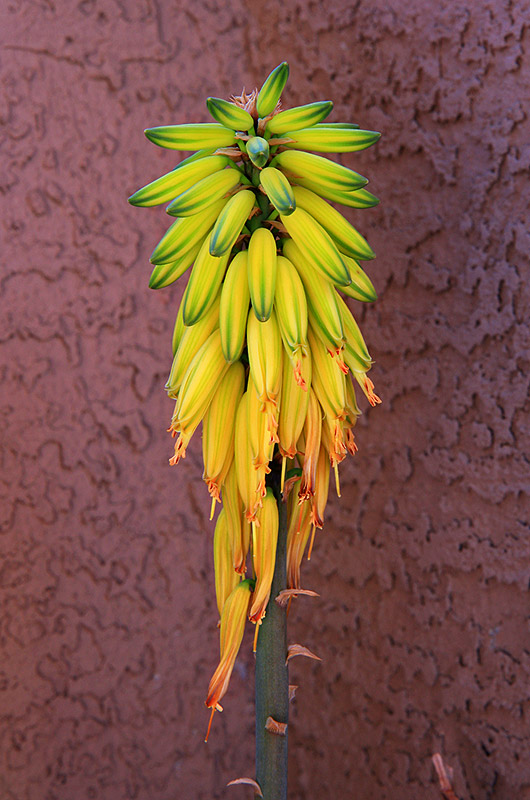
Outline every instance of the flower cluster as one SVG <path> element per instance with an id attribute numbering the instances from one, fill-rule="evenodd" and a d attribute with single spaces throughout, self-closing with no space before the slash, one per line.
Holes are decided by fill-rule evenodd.
<path id="1" fill-rule="evenodd" d="M 135 206 L 152 206 L 169 202 L 166 212 L 176 218 L 153 251 L 150 287 L 157 289 L 170 285 L 192 267 L 172 335 L 174 359 L 165 389 L 176 402 L 170 430 L 176 439 L 172 465 L 183 458 L 192 435 L 202 421 L 204 476 L 213 503 L 222 502 L 214 537 L 216 595 L 220 618 L 221 660 L 209 686 L 207 706 L 215 710 L 226 691 L 247 618 L 258 626 L 265 615 L 275 563 L 278 522 L 277 502 L 267 481 L 273 459 L 282 459 L 282 492 L 286 475 L 289 483 L 287 562 L 288 588 L 300 590 L 300 565 L 312 532 L 323 526 L 331 468 L 335 471 L 339 494 L 338 463 L 357 450 L 352 432 L 359 414 L 354 385 L 359 386 L 372 406 L 380 402 L 368 375 L 372 360 L 355 319 L 341 295 L 365 302 L 376 300 L 373 285 L 358 262 L 375 258 L 367 241 L 329 202 L 360 210 L 376 205 L 379 200 L 364 188 L 368 179 L 326 157 L 314 154 L 359 151 L 375 143 L 381 134 L 360 129 L 357 124 L 326 122 L 333 105 L 328 101 L 282 110 L 279 100 L 290 70 L 284 61 L 269 75 L 261 90 L 230 99 L 209 98 L 206 103 L 214 123 L 165 126 L 145 130 L 148 139 L 165 148 L 195 152 L 172 171 L 137 191 L 128 201 Z M 252 577 L 244 580 L 250 551 Z"/>

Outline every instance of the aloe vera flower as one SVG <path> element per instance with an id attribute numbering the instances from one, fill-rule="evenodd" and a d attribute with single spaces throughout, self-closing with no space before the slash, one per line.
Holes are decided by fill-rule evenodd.
<path id="1" fill-rule="evenodd" d="M 165 288 L 189 272 L 173 335 L 173 360 L 165 390 L 176 403 L 169 430 L 176 440 L 171 465 L 185 457 L 190 440 L 201 423 L 204 477 L 211 499 L 211 519 L 218 501 L 222 505 L 214 540 L 217 608 L 220 616 L 221 659 L 210 683 L 206 704 L 214 712 L 226 692 L 248 618 L 258 627 L 266 615 L 275 565 L 279 510 L 270 483 L 273 466 L 281 473 L 281 493 L 286 480 L 291 491 L 288 501 L 287 573 L 289 589 L 300 589 L 303 554 L 312 548 L 315 529 L 323 527 L 330 475 L 334 469 L 339 494 L 338 467 L 343 459 L 357 450 L 352 430 L 360 413 L 355 389 L 359 387 L 373 407 L 380 401 L 368 376 L 372 359 L 345 296 L 356 302 L 374 302 L 377 294 L 361 263 L 376 257 L 366 239 L 331 203 L 342 204 L 356 213 L 379 202 L 366 188 L 367 178 L 329 158 L 329 154 L 361 151 L 375 143 L 381 135 L 352 123 L 330 122 L 333 102 L 319 100 L 287 109 L 279 101 L 290 71 L 285 61 L 273 70 L 260 89 L 226 99 L 211 97 L 205 103 L 214 121 L 206 124 L 171 124 L 146 129 L 146 136 L 155 146 L 194 153 L 176 167 L 138 190 L 128 199 L 132 205 L 149 207 L 164 204 L 172 223 L 151 254 L 151 289 Z"/>

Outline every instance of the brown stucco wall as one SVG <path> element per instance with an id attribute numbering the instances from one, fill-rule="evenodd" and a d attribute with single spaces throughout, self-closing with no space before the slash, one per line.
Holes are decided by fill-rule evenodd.
<path id="1" fill-rule="evenodd" d="M 172 447 L 165 431 L 171 406 L 162 389 L 170 363 L 170 338 L 181 287 L 149 292 L 148 255 L 166 226 L 163 212 L 132 209 L 124 201 L 132 191 L 173 166 L 176 156 L 151 146 L 141 133 L 146 126 L 207 119 L 203 98 L 253 87 L 282 59 L 291 62 L 288 104 L 334 98 L 336 119 L 352 119 L 384 134 L 376 148 L 344 160 L 369 176 L 382 205 L 355 218 L 379 256 L 369 269 L 380 295 L 377 304 L 357 312 L 376 364 L 372 374 L 385 404 L 361 418 L 358 456 L 342 469 L 343 498 L 330 501 L 327 525 L 302 582 L 321 598 L 299 600 L 290 617 L 290 638 L 318 651 L 323 664 L 296 659 L 290 677 L 300 688 L 292 708 L 290 798 L 352 797 L 361 800 L 425 800 L 440 797 L 429 756 L 439 750 L 455 769 L 455 787 L 462 798 L 506 800 L 530 798 L 529 716 L 530 712 L 528 390 L 528 197 L 529 2 L 391 0 L 261 3 L 250 0 L 172 3 L 162 0 L 7 0 L 3 6 L 0 96 L 2 295 L 0 368 L 2 436 L 0 683 L 0 798 L 8 800 L 153 800 L 248 796 L 246 788 L 223 789 L 229 779 L 253 774 L 252 658 L 247 640 L 208 746 L 204 746 L 206 687 L 218 655 L 207 493 L 202 481 L 199 439 L 176 470 L 166 465 Z"/>

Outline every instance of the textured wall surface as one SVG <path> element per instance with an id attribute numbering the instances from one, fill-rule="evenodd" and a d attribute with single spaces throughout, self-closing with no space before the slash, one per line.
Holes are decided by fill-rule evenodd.
<path id="1" fill-rule="evenodd" d="M 199 437 L 178 469 L 167 466 L 172 444 L 164 431 L 172 408 L 162 389 L 170 363 L 170 338 L 181 286 L 150 292 L 148 256 L 167 225 L 162 211 L 132 209 L 124 198 L 175 164 L 175 154 L 150 145 L 141 133 L 146 126 L 207 119 L 203 98 L 253 87 L 282 59 L 291 62 L 287 104 L 334 98 L 335 116 L 384 133 L 378 146 L 343 161 L 367 175 L 382 205 L 351 216 L 379 255 L 368 269 L 380 294 L 377 304 L 357 311 L 376 364 L 371 373 L 385 404 L 361 417 L 357 439 L 361 452 L 342 469 L 343 498 L 330 500 L 326 526 L 302 581 L 322 597 L 299 599 L 290 618 L 290 638 L 317 650 L 323 663 L 295 659 L 290 679 L 301 687 L 292 706 L 290 800 L 345 796 L 363 800 L 426 800 L 440 797 L 429 756 L 439 750 L 455 769 L 455 789 L 464 800 L 530 799 L 529 408 L 528 252 L 530 247 L 527 212 L 530 143 L 529 3 L 503 0 L 304 2 L 120 0 L 4 0 L 1 13 L 0 172 L 1 219 L 0 412 L 2 420 L 0 562 L 0 797 L 4 800 L 168 800 L 251 796 L 245 787 L 223 788 L 229 779 L 253 774 L 253 663 L 247 639 L 210 742 L 204 746 L 206 686 L 218 658 L 208 499 L 202 480 Z"/>

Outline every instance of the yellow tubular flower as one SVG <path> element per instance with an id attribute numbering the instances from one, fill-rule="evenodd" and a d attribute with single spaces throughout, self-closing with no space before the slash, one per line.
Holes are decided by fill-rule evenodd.
<path id="1" fill-rule="evenodd" d="M 225 509 L 222 509 L 218 517 L 215 528 L 213 545 L 214 555 L 215 584 L 217 605 L 220 617 L 226 600 L 240 581 L 240 576 L 235 571 L 233 567 L 232 550 Z"/>
<path id="2" fill-rule="evenodd" d="M 217 258 L 210 255 L 208 250 L 207 241 L 205 240 L 197 256 L 183 298 L 183 323 L 188 326 L 194 325 L 207 312 L 218 295 L 228 262 L 228 255 Z"/>
<path id="3" fill-rule="evenodd" d="M 357 418 L 362 414 L 357 403 L 354 387 L 349 376 L 346 380 L 346 411 L 347 413 L 346 420 L 349 427 L 353 427 L 356 423 Z"/>
<path id="4" fill-rule="evenodd" d="M 207 313 L 194 326 L 184 326 L 178 347 L 174 357 L 170 373 L 165 387 L 170 398 L 176 398 L 185 375 L 194 357 L 213 332 L 219 327 L 220 296 L 218 296 Z"/>
<path id="5" fill-rule="evenodd" d="M 271 314 L 274 301 L 277 273 L 277 257 L 276 244 L 273 234 L 267 229 L 259 228 L 251 236 L 248 249 L 248 283 L 253 311 L 259 321 L 264 322 L 268 320 Z"/>
<path id="6" fill-rule="evenodd" d="M 309 393 L 308 388 L 311 384 L 311 358 L 309 354 L 302 359 L 300 374 L 303 382 L 303 386 L 296 379 L 288 359 L 284 359 L 283 374 L 278 433 L 279 437 L 279 450 L 283 457 L 293 459 L 297 451 L 296 446 L 305 422 L 309 400 Z"/>
<path id="7" fill-rule="evenodd" d="M 180 304 L 175 322 L 172 339 L 172 352 L 174 357 L 176 353 L 183 335 L 184 335 L 185 329 L 182 316 L 182 304 Z"/>
<path id="8" fill-rule="evenodd" d="M 344 334 L 340 311 L 337 301 L 338 296 L 332 284 L 321 278 L 292 240 L 288 240 L 284 245 L 284 252 L 295 267 L 301 279 L 306 293 L 309 319 L 314 331 L 332 353 L 339 353 L 344 345 Z"/>
<path id="9" fill-rule="evenodd" d="M 282 256 L 278 256 L 278 279 L 275 300 L 275 309 L 282 339 L 285 348 L 293 365 L 298 381 L 301 376 L 301 361 L 308 351 L 307 340 L 307 327 L 308 321 L 306 296 L 304 287 L 296 269 L 288 259 Z"/>
<path id="10" fill-rule="evenodd" d="M 222 497 L 223 507 L 226 513 L 227 527 L 231 545 L 233 571 L 243 575 L 246 570 L 246 559 L 249 547 L 247 532 L 243 528 L 243 507 L 238 485 L 235 460 L 233 460 L 227 473 L 222 488 Z"/>
<path id="11" fill-rule="evenodd" d="M 339 309 L 347 346 L 351 348 L 359 362 L 368 364 L 367 369 L 371 366 L 372 360 L 359 327 L 345 301 L 336 293 L 337 302 Z"/>
<path id="12" fill-rule="evenodd" d="M 317 463 L 320 450 L 322 423 L 322 410 L 314 391 L 310 388 L 308 408 L 304 426 L 304 432 L 305 448 L 302 475 L 302 480 L 299 495 L 300 501 L 305 501 L 314 495 L 315 490 Z"/>
<path id="13" fill-rule="evenodd" d="M 179 432 L 181 433 L 175 445 L 175 454 L 170 460 L 171 465 L 177 464 L 185 455 L 187 446 L 195 430 L 203 418 L 213 397 L 216 388 L 229 367 L 222 354 L 219 329 L 216 329 L 202 346 L 192 361 L 184 377 L 179 393 L 174 415 L 169 429 L 174 437 Z"/>
<path id="14" fill-rule="evenodd" d="M 324 517 L 324 513 L 328 498 L 329 490 L 330 462 L 328 454 L 324 446 L 321 445 L 317 462 L 315 486 L 315 490 L 311 502 L 311 524 L 320 529 L 323 527 Z"/>
<path id="15" fill-rule="evenodd" d="M 364 373 L 352 370 L 352 374 L 359 384 L 362 390 L 366 396 L 371 406 L 374 407 L 382 402 L 380 397 L 374 393 L 374 385 L 370 378 Z"/>
<path id="16" fill-rule="evenodd" d="M 296 484 L 292 492 L 293 499 L 289 498 L 290 502 L 290 509 L 287 537 L 287 588 L 292 589 L 297 589 L 301 588 L 300 579 L 300 567 L 304 551 L 308 541 L 311 529 L 310 503 L 303 503 L 298 506 L 296 502 Z"/>
<path id="17" fill-rule="evenodd" d="M 191 249 L 186 252 L 181 257 L 167 263 L 155 264 L 152 271 L 149 281 L 149 288 L 156 290 L 163 288 L 172 284 L 185 273 L 194 262 L 200 249 L 200 242 Z"/>
<path id="18" fill-rule="evenodd" d="M 235 661 L 242 642 L 251 594 L 250 580 L 245 580 L 238 583 L 226 600 L 224 604 L 221 616 L 220 637 L 220 662 L 212 677 L 209 685 L 206 706 L 212 709 L 212 717 L 215 710 L 222 710 L 219 704 L 228 688 Z M 208 738 L 209 728 L 206 738 Z"/>
<path id="19" fill-rule="evenodd" d="M 227 362 L 232 363 L 241 357 L 244 347 L 250 297 L 247 272 L 247 251 L 242 251 L 235 256 L 228 267 L 222 287 L 219 320 L 223 353 Z"/>
<path id="20" fill-rule="evenodd" d="M 204 418 L 203 425 L 203 453 L 204 469 L 203 480 L 207 483 L 209 492 L 212 497 L 219 500 L 220 487 L 232 461 L 234 448 L 234 436 L 235 418 L 238 406 L 244 390 L 245 376 L 245 370 L 241 362 L 236 362 L 230 366 L 221 382 Z"/>
<path id="21" fill-rule="evenodd" d="M 308 334 L 308 338 L 313 360 L 312 385 L 319 401 L 325 413 L 334 418 L 345 419 L 346 393 L 345 376 L 336 361 L 329 353 L 310 327 Z"/>
<path id="22" fill-rule="evenodd" d="M 212 155 L 177 168 L 140 189 L 128 199 L 129 204 L 137 206 L 154 206 L 171 200 L 189 189 L 205 177 L 223 169 L 229 162 L 228 157 L 221 155 Z"/>
<path id="23" fill-rule="evenodd" d="M 227 204 L 227 200 L 221 199 L 197 215 L 179 218 L 171 225 L 155 248 L 150 258 L 152 264 L 165 264 L 182 257 L 200 243 L 212 228 L 220 213 Z"/>
<path id="24" fill-rule="evenodd" d="M 249 314 L 247 329 L 247 344 L 250 369 L 250 376 L 257 391 L 262 408 L 267 413 L 267 425 L 272 442 L 277 442 L 277 407 L 281 386 L 282 372 L 283 350 L 279 328 L 274 310 L 266 322 L 260 322 L 253 312 Z"/>
<path id="25" fill-rule="evenodd" d="M 256 511 L 261 504 L 262 498 L 265 494 L 265 477 L 269 468 L 264 466 L 258 468 L 254 465 L 250 439 L 249 418 L 248 411 L 249 405 L 248 390 L 242 397 L 239 405 L 236 419 L 234 449 L 234 462 L 240 496 L 244 507 L 246 519 L 250 522 L 256 521 Z"/>
<path id="26" fill-rule="evenodd" d="M 345 421 L 335 419 L 325 413 L 322 428 L 322 443 L 328 454 L 330 463 L 333 468 L 343 460 L 346 456 L 347 451 L 345 441 Z"/>
<path id="27" fill-rule="evenodd" d="M 265 412 L 261 407 L 257 392 L 252 382 L 249 383 L 247 396 L 248 408 L 248 431 L 252 458 L 252 462 L 257 469 L 262 468 L 266 468 L 267 475 L 270 471 L 268 465 L 273 455 L 274 442 L 271 439 L 270 433 L 267 426 L 267 416 Z"/>
<path id="28" fill-rule="evenodd" d="M 256 582 L 249 612 L 249 619 L 255 623 L 260 623 L 264 616 L 269 599 L 275 564 L 278 533 L 278 508 L 272 490 L 268 488 L 261 508 L 258 513 L 258 524 L 253 526 L 252 541 L 252 556 Z"/>

